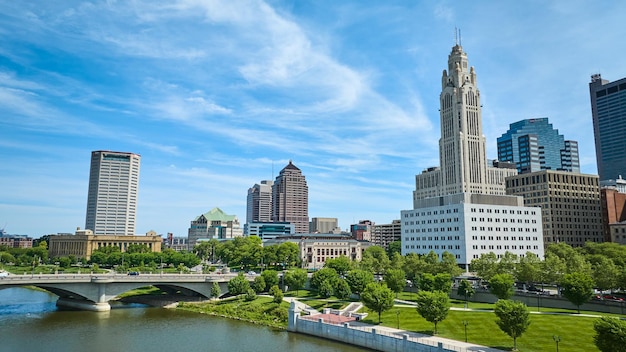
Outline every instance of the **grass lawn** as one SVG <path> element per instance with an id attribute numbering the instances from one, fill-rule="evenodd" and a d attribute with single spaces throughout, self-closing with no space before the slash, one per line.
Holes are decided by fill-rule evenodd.
<path id="1" fill-rule="evenodd" d="M 593 342 L 593 323 L 596 318 L 585 317 L 576 315 L 530 314 L 531 323 L 529 328 L 517 341 L 518 349 L 523 352 L 540 351 L 551 351 L 556 349 L 553 335 L 560 335 L 559 349 L 563 351 L 598 351 Z M 445 320 L 438 324 L 438 336 L 464 341 L 465 339 L 463 320 L 468 321 L 467 330 L 468 342 L 506 350 L 512 350 L 514 340 L 499 329 L 495 322 L 496 318 L 494 312 L 484 311 L 455 311 L 451 310 Z M 395 307 L 381 315 L 382 325 L 397 328 L 399 319 L 399 325 L 401 329 L 428 334 L 432 334 L 434 326 L 419 315 L 414 307 Z M 365 309 L 370 315 L 363 321 L 372 324 L 377 324 L 377 313 Z M 400 315 L 395 314 L 399 309 Z"/>
<path id="2" fill-rule="evenodd" d="M 191 311 L 243 320 L 268 326 L 279 328 L 286 328 L 287 326 L 289 303 L 285 302 L 278 304 L 273 302 L 271 297 L 258 297 L 253 301 L 246 301 L 242 299 L 230 299 L 210 302 L 198 303 L 179 303 L 178 308 Z"/>

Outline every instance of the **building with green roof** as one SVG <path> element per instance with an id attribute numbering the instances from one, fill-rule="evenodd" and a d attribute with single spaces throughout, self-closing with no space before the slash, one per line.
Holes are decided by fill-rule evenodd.
<path id="1" fill-rule="evenodd" d="M 236 215 L 229 215 L 225 213 L 219 208 L 215 207 L 208 212 L 200 215 L 191 221 L 190 227 L 188 231 L 188 245 L 191 250 L 198 241 L 202 240 L 219 239 L 217 240 L 231 239 L 237 237 L 243 236 L 243 230 Z"/>

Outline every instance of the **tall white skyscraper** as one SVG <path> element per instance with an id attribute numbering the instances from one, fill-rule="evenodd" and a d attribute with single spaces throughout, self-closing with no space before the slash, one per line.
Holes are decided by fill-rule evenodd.
<path id="1" fill-rule="evenodd" d="M 271 180 L 264 180 L 259 183 L 261 184 L 256 184 L 248 190 L 247 201 L 246 223 L 261 222 L 272 222 L 272 186 L 274 182 Z"/>
<path id="2" fill-rule="evenodd" d="M 480 92 L 477 86 L 477 77 L 473 67 L 468 66 L 467 55 L 460 45 L 454 45 L 448 59 L 448 69 L 443 71 L 441 84 L 442 88 L 440 96 L 440 114 L 441 136 L 439 143 L 440 159 L 440 167 L 431 167 L 416 176 L 416 190 L 414 194 L 414 206 L 418 206 L 419 200 L 433 197 L 463 193 L 469 193 L 499 195 L 505 195 L 505 177 L 518 174 L 513 165 L 509 167 L 497 167 L 502 164 L 489 164 L 486 155 L 485 138 L 482 133 L 482 109 L 480 101 Z"/>
<path id="3" fill-rule="evenodd" d="M 94 235 L 135 235 L 137 201 L 140 164 L 140 155 L 132 153 L 108 151 L 92 151 L 88 197 L 85 228 L 93 231 Z"/>
<path id="4" fill-rule="evenodd" d="M 439 146 L 441 166 L 428 168 L 416 177 L 416 188 L 413 194 L 414 209 L 401 211 L 402 254 L 414 253 L 426 254 L 432 251 L 438 255 L 448 252 L 454 256 L 459 264 L 463 264 L 467 270 L 472 259 L 479 258 L 481 254 L 492 252 L 499 258 L 507 252 L 522 256 L 530 252 L 542 257 L 544 253 L 541 216 L 541 208 L 523 207 L 523 197 L 506 196 L 505 177 L 518 174 L 513 163 L 488 163 L 486 155 L 485 138 L 482 134 L 480 94 L 474 69 L 468 65 L 467 56 L 462 47 L 458 44 L 453 47 L 448 59 L 448 70 L 443 71 L 441 84 L 440 105 L 441 136 Z"/>

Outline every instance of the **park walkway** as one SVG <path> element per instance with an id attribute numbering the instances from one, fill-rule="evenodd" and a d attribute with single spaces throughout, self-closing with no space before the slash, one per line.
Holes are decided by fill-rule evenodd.
<path id="1" fill-rule="evenodd" d="M 375 325 L 364 323 L 360 321 L 349 321 L 349 327 L 353 329 L 370 332 L 375 329 L 377 334 L 385 335 L 395 337 L 402 340 L 406 334 L 412 340 L 417 341 L 425 345 L 436 346 L 441 343 L 447 348 L 454 351 L 465 352 L 503 352 L 503 350 L 488 347 L 471 343 L 464 342 L 446 338 L 435 336 L 379 325 Z M 295 302 L 296 306 L 302 311 L 306 311 L 312 316 L 318 315 L 322 317 L 325 315 L 293 297 L 285 297 L 284 300 L 288 302 Z M 356 307 L 361 304 L 347 307 L 346 309 L 339 312 L 339 315 L 348 310 L 354 313 Z M 396 300 L 398 304 L 415 306 L 415 302 Z"/>

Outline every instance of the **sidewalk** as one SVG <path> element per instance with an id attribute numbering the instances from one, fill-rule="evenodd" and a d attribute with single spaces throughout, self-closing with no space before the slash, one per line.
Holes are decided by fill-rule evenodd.
<path id="1" fill-rule="evenodd" d="M 402 340 L 406 334 L 411 340 L 415 340 L 426 345 L 435 346 L 440 342 L 448 349 L 456 351 L 471 352 L 503 352 L 503 350 L 497 349 L 475 344 L 424 334 L 378 325 L 367 324 L 360 321 L 349 321 L 350 328 L 366 331 L 371 333 L 374 328 L 378 334 L 396 337 Z M 294 302 L 299 309 L 310 312 L 311 315 L 317 315 L 322 313 L 315 310 L 293 297 L 285 297 L 284 300 L 288 302 Z M 414 302 L 395 300 L 397 303 L 415 306 Z"/>

